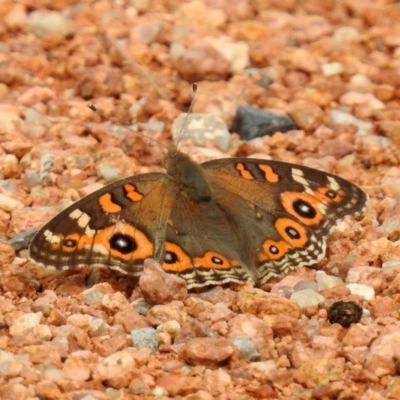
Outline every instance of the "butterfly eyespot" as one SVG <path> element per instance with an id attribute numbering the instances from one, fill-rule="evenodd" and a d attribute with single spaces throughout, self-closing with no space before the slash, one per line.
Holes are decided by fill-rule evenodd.
<path id="1" fill-rule="evenodd" d="M 290 226 L 287 226 L 285 229 L 285 231 L 288 235 L 289 236 L 293 239 L 297 239 L 301 238 L 301 236 L 299 232 L 294 228 Z"/>
<path id="2" fill-rule="evenodd" d="M 70 248 L 75 248 L 77 246 L 78 242 L 77 240 L 73 239 L 65 239 L 62 244 L 64 246 Z"/>
<path id="3" fill-rule="evenodd" d="M 165 253 L 164 262 L 168 264 L 174 264 L 179 261 L 178 255 L 176 253 L 169 251 Z"/>
<path id="4" fill-rule="evenodd" d="M 300 217 L 312 219 L 316 217 L 317 213 L 314 207 L 312 206 L 307 202 L 301 199 L 298 199 L 293 202 L 293 208 Z"/>
<path id="5" fill-rule="evenodd" d="M 336 192 L 332 190 L 327 190 L 329 191 L 326 191 L 325 195 L 331 199 L 335 199 L 337 196 L 337 192 Z"/>
<path id="6" fill-rule="evenodd" d="M 211 259 L 212 263 L 219 265 L 223 265 L 223 260 L 217 257 L 213 256 Z"/>
<path id="7" fill-rule="evenodd" d="M 112 249 L 117 251 L 123 254 L 128 254 L 134 252 L 137 248 L 137 244 L 136 242 L 131 236 L 119 233 L 117 233 L 110 237 L 109 243 Z"/>
<path id="8" fill-rule="evenodd" d="M 279 254 L 280 251 L 279 250 L 276 246 L 272 245 L 269 248 L 270 253 L 275 255 Z"/>

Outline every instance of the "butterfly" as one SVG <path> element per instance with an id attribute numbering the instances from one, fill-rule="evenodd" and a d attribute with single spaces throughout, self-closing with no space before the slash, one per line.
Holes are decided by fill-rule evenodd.
<path id="1" fill-rule="evenodd" d="M 247 158 L 230 158 L 214 160 L 199 164 L 175 148 L 168 152 L 163 160 L 166 173 L 149 173 L 132 176 L 110 184 L 83 198 L 61 212 L 36 233 L 30 245 L 30 257 L 34 261 L 56 271 L 88 266 L 108 268 L 138 277 L 142 272 L 144 260 L 151 257 L 159 262 L 165 271 L 185 278 L 188 288 L 252 280 L 257 284 L 264 283 L 274 276 L 280 276 L 289 270 L 318 263 L 325 255 L 327 237 L 337 221 L 346 216 L 363 212 L 368 197 L 358 186 L 342 178 L 323 171 L 284 162 Z"/>

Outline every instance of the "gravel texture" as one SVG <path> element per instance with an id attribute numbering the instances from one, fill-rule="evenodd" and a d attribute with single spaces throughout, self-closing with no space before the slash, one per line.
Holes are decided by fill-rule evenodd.
<path id="1" fill-rule="evenodd" d="M 393 0 L 235 0 L 202 1 L 152 0 L 98 1 L 80 0 L 0 0 L 0 400 L 184 399 L 189 400 L 235 399 L 400 400 L 400 189 L 400 3 Z M 315 268 L 302 268 L 257 288 L 247 284 L 187 293 L 184 282 L 167 276 L 151 261 L 139 281 L 110 272 L 85 270 L 50 274 L 29 262 L 26 249 L 16 253 L 6 241 L 25 231 L 40 227 L 64 207 L 116 179 L 134 174 L 161 170 L 161 157 L 171 143 L 192 98 L 192 82 L 200 84 L 193 110 L 194 128 L 188 124 L 179 148 L 199 162 L 228 155 L 264 157 L 301 164 L 333 172 L 363 187 L 371 199 L 365 214 L 339 223 L 329 239 L 327 257 Z M 240 106 L 249 106 L 287 117 L 297 128 L 243 142 L 238 132 L 228 135 Z M 339 301 L 354 302 L 360 321 L 345 327 L 328 321 L 329 308 Z M 88 108 L 90 102 L 98 108 L 97 114 Z M 334 321 L 342 320 L 336 311 Z"/>

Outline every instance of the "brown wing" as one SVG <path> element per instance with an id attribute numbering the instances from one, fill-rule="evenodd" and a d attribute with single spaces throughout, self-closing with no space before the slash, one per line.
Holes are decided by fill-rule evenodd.
<path id="1" fill-rule="evenodd" d="M 339 177 L 325 172 L 296 165 L 274 161 L 240 158 L 207 162 L 201 165 L 205 171 L 216 203 L 229 215 L 233 225 L 243 229 L 238 248 L 242 259 L 247 263 L 246 267 L 252 271 L 256 281 L 265 282 L 272 276 L 284 273 L 289 269 L 317 263 L 324 257 L 326 246 L 325 240 L 338 220 L 348 215 L 359 213 L 364 209 L 367 201 L 367 195 L 355 185 Z"/>
<path id="2" fill-rule="evenodd" d="M 91 194 L 75 203 L 60 213 L 43 227 L 35 236 L 30 245 L 30 255 L 33 260 L 50 268 L 62 270 L 90 265 L 91 266 L 107 267 L 135 275 L 141 274 L 144 258 L 151 257 L 160 260 L 163 255 L 164 247 L 165 231 L 174 196 L 170 191 L 175 189 L 175 185 L 169 185 L 170 179 L 166 174 L 145 174 L 127 178 L 113 183 Z"/>

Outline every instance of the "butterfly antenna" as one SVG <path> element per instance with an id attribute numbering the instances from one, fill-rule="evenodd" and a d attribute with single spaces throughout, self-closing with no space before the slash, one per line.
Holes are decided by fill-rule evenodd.
<path id="1" fill-rule="evenodd" d="M 150 136 L 145 134 L 142 132 L 135 131 L 129 127 L 118 122 L 115 122 L 111 120 L 106 116 L 99 110 L 97 108 L 94 104 L 91 103 L 87 105 L 91 110 L 98 113 L 105 121 L 109 121 L 121 127 L 141 136 L 150 140 L 158 144 L 166 149 L 167 149 L 167 146 L 166 146 L 158 140 Z"/>
<path id="2" fill-rule="evenodd" d="M 198 85 L 196 84 L 198 83 L 193 83 L 192 88 L 193 94 L 188 111 L 187 112 L 184 120 L 178 135 L 176 143 L 176 149 L 178 146 L 179 142 L 181 138 L 185 127 L 186 127 L 188 118 L 192 111 L 192 110 L 194 103 Z"/>

